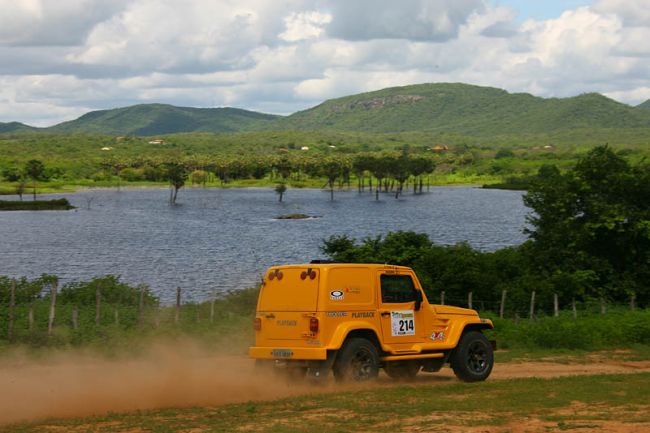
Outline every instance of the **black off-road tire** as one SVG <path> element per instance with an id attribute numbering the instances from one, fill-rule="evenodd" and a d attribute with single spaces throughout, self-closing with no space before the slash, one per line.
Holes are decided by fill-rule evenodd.
<path id="1" fill-rule="evenodd" d="M 377 378 L 379 370 L 379 354 L 377 349 L 372 342 L 364 338 L 351 338 L 344 345 L 337 355 L 333 368 L 333 372 L 334 376 L 337 381 L 349 381 L 360 382 L 373 380 Z"/>
<path id="2" fill-rule="evenodd" d="M 457 378 L 466 382 L 473 382 L 484 381 L 491 373 L 494 363 L 494 358 L 492 346 L 486 337 L 479 331 L 471 331 L 463 334 L 457 346 L 452 353 L 450 357 L 450 364 Z"/>
<path id="3" fill-rule="evenodd" d="M 387 362 L 384 367 L 385 372 L 390 378 L 398 380 L 411 380 L 415 378 L 421 368 L 420 363 L 412 361 L 394 361 L 392 362 Z"/>

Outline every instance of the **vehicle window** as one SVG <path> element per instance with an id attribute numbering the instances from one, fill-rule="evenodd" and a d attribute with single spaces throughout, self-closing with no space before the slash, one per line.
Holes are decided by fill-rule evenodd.
<path id="1" fill-rule="evenodd" d="M 416 290 L 411 277 L 407 275 L 381 275 L 380 280 L 381 285 L 382 303 L 402 303 L 411 302 L 416 300 L 415 291 Z"/>

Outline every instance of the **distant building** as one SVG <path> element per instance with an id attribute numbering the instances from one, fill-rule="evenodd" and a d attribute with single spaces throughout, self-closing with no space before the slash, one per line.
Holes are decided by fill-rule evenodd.
<path id="1" fill-rule="evenodd" d="M 309 147 L 307 146 L 303 146 L 302 145 L 301 150 L 305 151 L 309 150 Z"/>
<path id="2" fill-rule="evenodd" d="M 162 145 L 166 144 L 164 140 L 162 139 L 155 139 L 148 142 L 150 144 L 158 145 Z"/>
<path id="3" fill-rule="evenodd" d="M 109 151 L 113 150 L 113 147 L 102 147 L 101 150 L 104 151 Z"/>

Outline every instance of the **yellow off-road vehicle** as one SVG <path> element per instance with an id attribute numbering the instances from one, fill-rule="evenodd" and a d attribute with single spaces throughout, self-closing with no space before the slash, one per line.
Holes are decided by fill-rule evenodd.
<path id="1" fill-rule="evenodd" d="M 286 368 L 291 375 L 309 375 L 315 378 L 325 378 L 332 369 L 335 379 L 363 381 L 376 378 L 381 367 L 392 378 L 413 378 L 419 371 L 436 372 L 446 363 L 450 364 L 456 376 L 463 381 L 483 381 L 490 375 L 493 365 L 493 347 L 481 330 L 494 328 L 490 320 L 480 318 L 474 310 L 429 303 L 413 270 L 407 267 L 373 264 L 349 264 L 323 263 L 316 261 L 310 264 L 278 266 L 271 267 L 265 274 L 258 301 L 254 327 L 256 331 L 256 343 L 249 350 L 249 354 L 258 364 Z"/>

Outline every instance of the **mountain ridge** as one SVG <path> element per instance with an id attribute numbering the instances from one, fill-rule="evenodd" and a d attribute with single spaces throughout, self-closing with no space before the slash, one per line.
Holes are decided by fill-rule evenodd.
<path id="1" fill-rule="evenodd" d="M 510 93 L 503 89 L 459 83 L 426 83 L 384 89 L 327 100 L 313 107 L 285 116 L 281 116 L 228 107 L 220 108 L 179 107 L 167 104 L 143 104 L 89 112 L 76 119 L 45 128 L 36 128 L 16 122 L 0 123 L 0 132 L 24 132 L 37 131 L 59 133 L 97 133 L 111 135 L 131 135 L 148 136 L 186 132 L 212 132 L 219 133 L 260 131 L 309 130 L 358 131 L 376 133 L 418 131 L 459 133 L 478 136 L 508 134 L 542 133 L 583 128 L 589 129 L 610 128 L 650 128 L 650 100 L 635 107 L 618 102 L 598 93 L 588 93 L 566 98 L 544 98 L 525 93 Z"/>
<path id="2" fill-rule="evenodd" d="M 118 135 L 139 135 L 143 136 L 185 132 L 237 132 L 241 130 L 250 128 L 253 123 L 273 120 L 278 116 L 229 107 L 221 108 L 206 108 L 180 107 L 167 104 L 142 104 L 106 110 L 93 111 L 85 114 L 74 120 L 58 124 L 46 129 L 51 132 L 71 132 L 100 133 Z"/>

